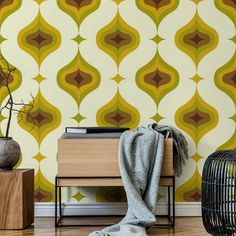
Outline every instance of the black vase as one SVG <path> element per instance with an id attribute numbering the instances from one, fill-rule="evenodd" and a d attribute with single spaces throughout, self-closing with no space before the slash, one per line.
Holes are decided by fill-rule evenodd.
<path id="1" fill-rule="evenodd" d="M 6 138 L 7 137 L 0 137 L 0 171 L 3 171 L 10 170 L 16 165 L 20 158 L 21 150 L 19 144 L 14 140 L 10 137 Z"/>

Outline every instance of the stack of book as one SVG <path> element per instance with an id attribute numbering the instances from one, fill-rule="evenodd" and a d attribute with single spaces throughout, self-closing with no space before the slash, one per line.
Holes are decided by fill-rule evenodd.
<path id="1" fill-rule="evenodd" d="M 129 128 L 125 128 L 109 127 L 67 127 L 65 128 L 65 132 L 62 136 L 62 138 L 119 138 L 123 132 L 129 130 Z"/>

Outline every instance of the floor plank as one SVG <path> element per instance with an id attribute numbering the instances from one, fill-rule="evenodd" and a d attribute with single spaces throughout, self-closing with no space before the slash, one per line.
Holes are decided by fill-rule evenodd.
<path id="1" fill-rule="evenodd" d="M 55 229 L 54 224 L 54 218 L 35 218 L 35 223 L 31 226 L 24 230 L 0 230 L 0 236 L 40 236 L 87 236 L 90 232 L 101 229 L 105 226 L 93 227 L 61 227 Z M 203 227 L 201 217 L 178 217 L 176 223 L 175 229 L 160 228 L 154 227 L 149 230 L 149 236 L 167 236 L 165 235 L 176 236 L 206 236 L 208 235 Z"/>

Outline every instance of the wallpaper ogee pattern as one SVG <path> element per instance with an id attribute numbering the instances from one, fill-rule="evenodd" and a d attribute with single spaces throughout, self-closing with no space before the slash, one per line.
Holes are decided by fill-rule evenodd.
<path id="1" fill-rule="evenodd" d="M 178 202 L 192 202 L 201 200 L 201 172 L 206 157 L 217 149 L 236 149 L 236 4 L 234 0 L 157 0 L 2 0 L 0 4 L 0 52 L 9 62 L 18 69 L 9 82 L 15 98 L 19 100 L 30 101 L 34 106 L 31 112 L 32 119 L 24 117 L 13 120 L 11 134 L 20 144 L 23 153 L 18 167 L 22 168 L 26 167 L 35 169 L 35 200 L 41 202 L 54 201 L 54 178 L 57 173 L 57 141 L 66 126 L 106 126 L 135 128 L 140 125 L 144 126 L 153 122 L 175 126 L 184 133 L 189 144 L 189 152 L 190 158 L 187 162 L 182 176 L 177 179 L 176 198 Z M 64 198 L 76 201 L 96 201 L 100 202 L 125 200 L 125 194 L 122 188 L 101 188 L 72 188 L 64 192 Z M 2 80 L 0 74 L 0 104 L 4 104 L 7 94 L 5 89 L 1 84 Z M 7 114 L 3 113 L 0 117 L 1 133 L 5 131 Z M 159 200 L 165 200 L 165 189 L 159 192 Z M 30 94 L 34 97 L 33 101 Z"/>

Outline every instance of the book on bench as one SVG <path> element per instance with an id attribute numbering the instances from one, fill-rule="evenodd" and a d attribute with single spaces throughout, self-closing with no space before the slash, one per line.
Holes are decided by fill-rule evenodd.
<path id="1" fill-rule="evenodd" d="M 81 134 L 85 134 L 102 133 L 121 133 L 127 130 L 129 130 L 129 128 L 125 128 L 109 127 L 66 127 L 65 130 L 66 133 Z"/>

